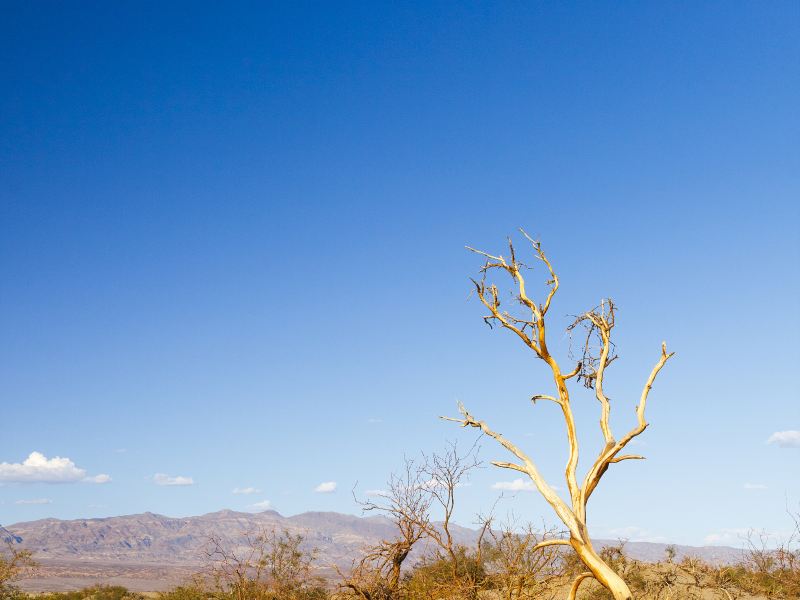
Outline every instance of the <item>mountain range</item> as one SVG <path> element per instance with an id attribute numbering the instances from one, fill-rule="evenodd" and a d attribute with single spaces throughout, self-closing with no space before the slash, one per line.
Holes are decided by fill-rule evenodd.
<path id="1" fill-rule="evenodd" d="M 262 531 L 283 530 L 304 536 L 306 548 L 316 548 L 321 575 L 332 575 L 335 566 L 346 569 L 365 547 L 395 535 L 395 528 L 391 521 L 381 516 L 361 517 L 331 512 L 309 512 L 287 517 L 273 511 L 250 513 L 223 510 L 199 516 L 176 518 L 150 513 L 114 517 L 70 520 L 48 519 L 19 523 L 0 529 L 0 536 L 20 547 L 31 550 L 40 566 L 35 576 L 25 580 L 22 587 L 32 591 L 72 589 L 97 582 L 125 585 L 131 589 L 145 591 L 165 589 L 178 584 L 203 567 L 210 541 L 214 538 L 228 548 L 241 548 L 248 534 Z M 741 549 L 717 546 L 696 547 L 676 546 L 677 558 L 692 554 L 712 563 L 731 563 L 741 558 Z M 666 543 L 630 542 L 625 545 L 627 553 L 640 560 L 655 561 L 664 557 Z M 464 544 L 475 543 L 477 531 L 455 525 L 452 530 L 457 541 Z M 616 542 L 600 540 L 599 546 Z"/>

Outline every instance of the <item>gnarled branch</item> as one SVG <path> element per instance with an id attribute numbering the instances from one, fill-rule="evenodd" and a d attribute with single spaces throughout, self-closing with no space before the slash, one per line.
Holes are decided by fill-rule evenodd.
<path id="1" fill-rule="evenodd" d="M 584 572 L 579 574 L 573 582 L 568 595 L 567 600 L 575 600 L 577 596 L 578 589 L 583 581 L 589 578 L 593 578 L 595 576 L 590 572 Z"/>

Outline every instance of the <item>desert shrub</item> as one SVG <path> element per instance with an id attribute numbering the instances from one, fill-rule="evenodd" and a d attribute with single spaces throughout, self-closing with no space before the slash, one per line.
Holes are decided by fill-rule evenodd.
<path id="1" fill-rule="evenodd" d="M 157 600 L 208 600 L 214 598 L 215 594 L 211 591 L 206 589 L 202 584 L 198 583 L 188 584 L 189 585 L 180 586 L 168 591 L 160 593 Z"/>
<path id="2" fill-rule="evenodd" d="M 0 600 L 14 600 L 26 596 L 13 584 L 18 578 L 35 567 L 35 563 L 32 559 L 30 551 L 14 548 L 13 541 L 7 542 L 4 550 L 0 554 Z"/>
<path id="3" fill-rule="evenodd" d="M 653 563 L 636 560 L 625 554 L 624 541 L 614 545 L 603 548 L 600 553 L 605 562 L 611 566 L 626 582 L 636 598 L 643 600 L 734 600 L 741 595 L 731 576 L 731 567 L 714 567 L 696 558 L 686 558 L 679 563 L 675 562 L 675 548 L 667 547 L 665 557 L 662 561 Z M 612 600 L 611 594 L 604 588 L 590 580 L 580 589 L 579 597 L 583 600 Z M 565 556 L 565 563 L 569 565 L 573 577 L 582 566 L 575 560 Z"/>
<path id="4" fill-rule="evenodd" d="M 251 580 L 237 583 L 227 588 L 223 588 L 195 583 L 178 587 L 159 594 L 158 600 L 327 600 L 329 596 L 327 590 L 319 585 L 306 585 L 295 588 L 286 588 L 279 591 L 264 582 Z"/>
<path id="5" fill-rule="evenodd" d="M 211 538 L 207 556 L 210 561 L 208 572 L 202 577 L 197 578 L 193 586 L 186 586 L 181 592 L 184 599 L 197 598 L 205 592 L 207 598 L 222 600 L 323 600 L 329 596 L 321 580 L 312 574 L 312 565 L 316 555 L 316 551 L 302 549 L 303 536 L 285 531 L 263 531 L 247 536 L 244 551 L 231 549 L 221 539 Z"/>
<path id="6" fill-rule="evenodd" d="M 437 599 L 449 599 L 456 600 L 477 598 L 478 592 L 487 585 L 487 574 L 482 558 L 478 553 L 463 546 L 457 546 L 453 552 L 453 557 L 439 553 L 426 557 L 405 578 L 403 588 L 405 593 L 404 597 L 410 600 Z"/>
<path id="7" fill-rule="evenodd" d="M 121 586 L 93 585 L 76 591 L 62 592 L 53 592 L 36 595 L 36 600 L 144 600 L 144 596 L 130 591 L 126 588 Z"/>
<path id="8" fill-rule="evenodd" d="M 512 523 L 500 525 L 497 529 L 490 529 L 482 551 L 485 568 L 487 573 L 486 588 L 493 590 L 494 596 L 506 600 L 536 600 L 552 597 L 554 588 L 563 580 L 563 562 L 561 558 L 562 553 L 558 546 L 536 547 L 540 540 L 556 537 L 556 531 L 550 530 L 540 533 L 529 524 L 522 528 L 516 528 Z"/>
<path id="9" fill-rule="evenodd" d="M 738 587 L 751 594 L 757 594 L 776 599 L 795 599 L 800 598 L 800 531 L 800 523 L 795 519 L 796 530 L 793 534 L 776 548 L 768 548 L 766 536 L 751 533 L 748 539 L 748 546 L 742 562 L 736 568 L 731 570 L 730 576 Z"/>

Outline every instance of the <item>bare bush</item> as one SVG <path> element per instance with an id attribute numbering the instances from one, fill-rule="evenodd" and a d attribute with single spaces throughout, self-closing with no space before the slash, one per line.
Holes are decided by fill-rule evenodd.
<path id="1" fill-rule="evenodd" d="M 794 514 L 790 512 L 793 528 L 789 536 L 775 547 L 770 546 L 769 537 L 763 533 L 750 532 L 747 538 L 747 546 L 740 570 L 735 573 L 738 584 L 750 593 L 762 593 L 769 598 L 784 599 L 793 599 L 800 598 L 800 513 Z"/>
<path id="2" fill-rule="evenodd" d="M 4 550 L 0 552 L 0 599 L 4 600 L 18 597 L 20 593 L 14 582 L 35 568 L 36 564 L 32 558 L 31 551 L 20 549 L 14 546 L 14 539 L 6 541 Z"/>
<path id="3" fill-rule="evenodd" d="M 302 550 L 303 536 L 284 530 L 279 532 L 263 530 L 246 536 L 246 543 L 240 548 L 232 548 L 218 537 L 211 538 L 207 555 L 210 564 L 207 578 L 196 583 L 234 600 L 315 600 L 327 597 L 321 580 L 313 576 L 312 569 L 315 552 Z"/>
<path id="4" fill-rule="evenodd" d="M 554 545 L 542 545 L 541 542 L 557 538 L 558 530 L 551 529 L 539 534 L 530 523 L 521 528 L 515 528 L 512 522 L 490 529 L 486 546 L 483 552 L 488 578 L 497 594 L 505 600 L 529 600 L 554 598 L 557 585 L 563 574 L 563 565 L 558 547 Z"/>
<path id="5" fill-rule="evenodd" d="M 433 597 L 476 597 L 482 573 L 481 562 L 481 541 L 488 525 L 483 526 L 475 548 L 465 548 L 457 543 L 451 526 L 456 504 L 456 490 L 466 482 L 471 471 L 479 465 L 475 446 L 465 453 L 461 453 L 456 444 L 449 444 L 444 452 L 427 455 L 419 462 L 407 459 L 402 473 L 391 476 L 385 491 L 370 499 L 360 502 L 363 511 L 385 515 L 397 526 L 398 536 L 368 549 L 347 575 L 340 573 L 342 580 L 341 586 L 363 600 L 389 600 L 423 594 Z M 420 542 L 424 542 L 427 553 L 418 564 L 413 577 L 402 579 L 401 574 L 404 563 L 412 550 Z M 435 522 L 432 515 L 434 511 L 441 518 Z"/>
<path id="6" fill-rule="evenodd" d="M 354 563 L 350 573 L 346 574 L 339 571 L 343 586 L 364 600 L 393 600 L 400 597 L 400 581 L 403 564 L 416 544 L 425 536 L 430 527 L 430 509 L 432 498 L 426 487 L 423 470 L 411 460 L 407 459 L 401 474 L 391 474 L 386 489 L 366 501 L 358 501 L 364 512 L 384 515 L 391 520 L 397 528 L 398 536 L 393 539 L 383 540 L 375 546 L 367 550 L 362 558 Z"/>

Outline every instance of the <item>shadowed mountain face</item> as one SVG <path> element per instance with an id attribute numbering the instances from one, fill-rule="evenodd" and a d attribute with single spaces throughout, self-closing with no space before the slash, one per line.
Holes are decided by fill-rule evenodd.
<path id="1" fill-rule="evenodd" d="M 96 581 L 111 583 L 124 581 L 133 589 L 164 589 L 203 565 L 210 540 L 213 536 L 230 549 L 241 548 L 246 544 L 246 537 L 263 531 L 284 530 L 305 536 L 305 547 L 318 549 L 318 566 L 330 568 L 334 565 L 347 568 L 364 547 L 395 536 L 395 528 L 391 521 L 379 516 L 365 518 L 330 512 L 312 512 L 286 517 L 276 512 L 246 513 L 224 510 L 195 517 L 173 518 L 151 513 L 96 519 L 69 520 L 46 519 L 7 526 L 8 532 L 21 539 L 20 545 L 32 551 L 36 560 L 41 564 L 40 577 L 31 581 L 30 589 L 62 589 Z M 693 547 L 677 546 L 677 558 L 690 554 L 711 562 L 732 563 L 741 557 L 741 551 L 726 547 Z M 636 558 L 653 561 L 663 559 L 666 545 L 642 542 L 631 542 L 626 545 L 627 553 Z M 455 525 L 452 529 L 458 543 L 470 544 L 475 542 L 477 531 Z"/>

